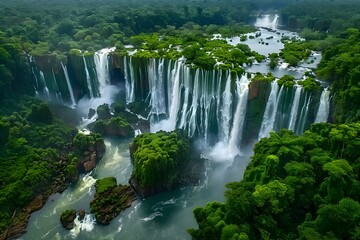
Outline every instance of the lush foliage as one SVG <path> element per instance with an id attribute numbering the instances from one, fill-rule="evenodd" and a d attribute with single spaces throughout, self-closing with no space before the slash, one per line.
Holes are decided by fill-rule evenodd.
<path id="1" fill-rule="evenodd" d="M 315 48 L 314 47 L 312 43 L 301 41 L 290 41 L 285 43 L 284 49 L 282 49 L 279 55 L 280 56 L 291 66 L 297 66 L 301 60 L 303 60 L 309 57 L 311 53 L 311 50 Z"/>
<path id="2" fill-rule="evenodd" d="M 316 40 L 324 38 L 329 34 L 336 34 L 350 27 L 360 27 L 359 9 L 360 5 L 359 1 L 353 0 L 335 0 L 329 1 L 316 0 L 312 1 L 298 1 L 295 3 L 289 4 L 286 8 L 281 11 L 281 17 L 284 25 L 292 29 L 303 30 L 304 35 L 303 36 L 308 39 L 316 39 Z"/>
<path id="3" fill-rule="evenodd" d="M 131 205 L 132 201 L 135 199 L 135 195 L 132 189 L 128 186 L 117 185 L 116 177 L 110 177 L 97 180 L 95 184 L 96 192 L 94 198 L 90 204 L 91 213 L 94 213 L 96 218 L 97 222 L 101 224 L 109 224 L 110 221 L 122 211 Z"/>
<path id="4" fill-rule="evenodd" d="M 358 121 L 360 120 L 360 101 L 359 103 L 360 88 L 360 33 L 359 29 L 349 29 L 340 35 L 341 38 L 341 42 L 330 47 L 324 52 L 322 60 L 318 67 L 317 73 L 319 77 L 332 83 L 331 91 L 334 96 L 334 109 L 332 117 L 335 121 L 340 123 Z"/>
<path id="5" fill-rule="evenodd" d="M 357 239 L 358 234 L 360 214 L 360 178 L 359 174 L 360 166 L 360 154 L 358 150 L 360 146 L 360 124 L 336 125 L 322 123 L 313 125 L 311 130 L 298 137 L 288 130 L 282 130 L 278 133 L 272 132 L 269 138 L 262 139 L 255 147 L 251 163 L 246 170 L 244 178 L 241 182 L 235 182 L 227 184 L 226 203 L 209 203 L 203 208 L 195 208 L 194 214 L 200 228 L 188 230 L 194 239 L 353 239 Z"/>
<path id="6" fill-rule="evenodd" d="M 160 186 L 168 190 L 173 189 L 179 182 L 182 171 L 191 158 L 191 153 L 189 140 L 184 133 L 180 131 L 170 132 L 161 131 L 156 133 L 145 133 L 136 137 L 133 142 L 133 146 L 134 151 L 132 155 L 134 162 L 134 169 L 133 176 L 138 180 L 142 187 L 147 187 Z"/>
<path id="7" fill-rule="evenodd" d="M 295 84 L 294 77 L 289 75 L 285 75 L 278 80 L 278 84 L 281 86 L 284 85 L 284 87 L 293 87 Z"/>
<path id="8" fill-rule="evenodd" d="M 0 172 L 0 176 L 2 183 L 0 186 L 0 203 L 1 207 L 0 214 L 0 232 L 2 232 L 8 225 L 14 211 L 23 207 L 39 194 L 47 191 L 56 176 L 56 172 L 60 169 L 59 157 L 63 149 L 70 143 L 78 130 L 68 127 L 53 118 L 51 123 L 46 123 L 34 121 L 29 121 L 34 114 L 34 109 L 49 109 L 45 104 L 38 101 L 39 100 L 26 99 L 20 107 L 21 110 L 9 116 L 4 116 L 0 117 L 0 133 L 1 137 L 0 152 L 0 161 L 1 165 Z M 50 113 L 46 110 L 43 117 L 39 111 L 38 114 L 39 119 L 45 119 Z"/>
<path id="9" fill-rule="evenodd" d="M 262 0 L 252 4 L 247 1 L 235 2 L 225 1 L 220 5 L 214 1 L 199 1 L 189 2 L 184 0 L 178 1 L 124 1 L 107 0 L 100 2 L 91 0 L 86 3 L 66 0 L 55 4 L 51 1 L 39 1 L 21 2 L 20 6 L 16 0 L 12 2 L 5 0 L 0 4 L 0 20 L 2 24 L 0 30 L 3 36 L 22 39 L 22 44 L 26 50 L 34 55 L 39 55 L 62 52 L 67 52 L 72 49 L 79 49 L 93 51 L 104 47 L 115 46 L 121 47 L 129 43 L 139 43 L 139 41 L 130 37 L 136 34 L 154 32 L 160 29 L 177 29 L 190 24 L 205 26 L 209 33 L 219 32 L 223 34 L 232 34 L 237 31 L 239 22 L 246 22 L 248 17 L 258 9 L 270 4 L 269 0 Z M 282 0 L 280 4 L 287 2 Z"/>
<path id="10" fill-rule="evenodd" d="M 309 77 L 304 80 L 298 81 L 298 84 L 302 86 L 303 86 L 303 87 L 306 91 L 310 91 L 315 90 L 320 88 L 320 83 L 317 81 L 312 77 Z"/>
<path id="11" fill-rule="evenodd" d="M 81 153 L 88 150 L 90 146 L 94 147 L 98 144 L 103 142 L 103 139 L 101 135 L 99 134 L 94 133 L 88 134 L 78 133 L 73 140 L 73 142 L 75 150 Z"/>
<path id="12" fill-rule="evenodd" d="M 134 131 L 127 119 L 134 120 L 134 116 L 133 116 L 124 110 L 124 105 L 119 102 L 115 102 L 111 107 L 114 109 L 112 114 L 108 104 L 103 104 L 97 107 L 97 110 L 96 110 L 98 117 L 95 123 L 90 124 L 89 127 L 91 130 L 104 136 L 132 137 L 134 136 Z M 135 122 L 137 119 L 135 116 Z"/>

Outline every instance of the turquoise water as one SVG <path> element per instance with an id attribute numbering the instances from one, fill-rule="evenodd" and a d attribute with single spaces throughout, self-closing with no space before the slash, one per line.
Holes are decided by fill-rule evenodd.
<path id="1" fill-rule="evenodd" d="M 82 176 L 76 185 L 70 187 L 61 194 L 56 194 L 50 197 L 48 201 L 42 209 L 32 214 L 26 233 L 19 239 L 144 239 L 191 239 L 185 229 L 197 226 L 192 212 L 195 207 L 203 206 L 209 201 L 224 201 L 224 186 L 227 182 L 240 180 L 249 158 L 242 159 L 235 167 L 231 161 L 217 162 L 207 162 L 206 176 L 197 186 L 185 187 L 169 193 L 164 193 L 142 200 L 137 200 L 126 210 L 117 217 L 107 226 L 98 225 L 93 219 L 93 215 L 87 214 L 84 222 L 76 224 L 76 230 L 67 231 L 60 225 L 60 216 L 63 211 L 70 208 L 77 209 L 83 208 L 89 213 L 89 204 L 93 196 L 95 179 L 111 176 L 116 176 L 118 183 L 126 184 L 131 174 L 132 168 L 128 147 L 131 140 L 106 139 L 107 151 L 103 158 L 95 169 L 90 174 Z"/>

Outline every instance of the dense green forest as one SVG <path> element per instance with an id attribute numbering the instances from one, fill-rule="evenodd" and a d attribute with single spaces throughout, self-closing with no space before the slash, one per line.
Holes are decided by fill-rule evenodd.
<path id="1" fill-rule="evenodd" d="M 1 0 L 0 5 L 0 176 L 0 233 L 4 231 L 11 222 L 24 220 L 17 214 L 39 194 L 55 192 L 50 188 L 59 178 L 69 180 L 74 175 L 79 153 L 72 149 L 73 145 L 81 145 L 93 140 L 79 135 L 73 140 L 78 131 L 73 127 L 66 125 L 55 116 L 48 105 L 35 98 L 34 77 L 30 67 L 29 56 L 51 56 L 60 61 L 76 49 L 93 52 L 104 47 L 116 46 L 119 54 L 124 54 L 124 49 L 127 44 L 152 52 L 152 56 L 181 57 L 179 52 L 161 52 L 162 47 L 177 44 L 183 47 L 181 54 L 187 58 L 188 63 L 204 69 L 213 69 L 215 62 L 204 53 L 211 50 L 213 55 L 225 63 L 223 67 L 233 68 L 233 72 L 242 73 L 242 69 L 233 66 L 242 65 L 250 56 L 260 62 L 266 57 L 250 51 L 244 43 L 234 47 L 220 40 L 207 41 L 212 34 L 219 33 L 225 36 L 233 36 L 253 31 L 251 26 L 257 15 L 268 11 L 279 13 L 284 28 L 298 31 L 307 41 L 303 42 L 286 41 L 284 50 L 278 55 L 269 56 L 274 66 L 280 57 L 294 66 L 310 54 L 309 49 L 323 51 L 323 57 L 316 71 L 317 76 L 330 84 L 332 97 L 331 118 L 332 124 L 316 124 L 301 136 L 296 136 L 290 131 L 282 130 L 278 133 L 273 132 L 269 138 L 262 139 L 255 147 L 252 160 L 245 173 L 243 181 L 227 184 L 226 203 L 212 202 L 203 207 L 194 209 L 194 216 L 200 228 L 188 230 L 193 239 L 360 239 L 360 157 L 359 153 L 360 117 L 360 2 L 355 0 L 291 0 L 253 0 L 153 1 L 84 1 L 44 1 L 19 1 Z M 100 120 L 95 127 L 97 132 L 104 133 L 107 126 L 112 124 L 125 125 L 121 117 L 114 120 Z M 144 183 L 157 180 L 145 173 L 136 172 Z M 318 87 L 312 77 L 302 84 L 311 89 Z M 284 77 L 281 81 L 291 87 L 294 83 L 294 79 Z M 60 162 L 65 159 L 69 164 L 64 167 Z M 94 139 L 100 139 L 100 135 L 94 135 Z"/>
<path id="2" fill-rule="evenodd" d="M 310 131 L 306 131 L 303 135 L 297 136 L 288 130 L 282 130 L 278 133 L 272 132 L 269 138 L 265 138 L 256 144 L 252 161 L 245 172 L 244 179 L 240 182 L 228 183 L 226 194 L 226 203 L 210 202 L 205 207 L 195 209 L 194 214 L 199 226 L 199 230 L 189 229 L 190 233 L 194 239 L 358 239 L 359 235 L 360 204 L 359 203 L 360 189 L 359 166 L 360 127 L 359 123 L 336 125 L 322 123 L 313 125 Z"/>

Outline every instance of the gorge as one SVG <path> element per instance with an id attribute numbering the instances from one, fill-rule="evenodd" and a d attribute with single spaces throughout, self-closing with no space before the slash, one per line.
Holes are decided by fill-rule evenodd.
<path id="1" fill-rule="evenodd" d="M 223 201 L 224 185 L 230 181 L 239 181 L 250 159 L 253 145 L 260 139 L 267 136 L 271 130 L 291 129 L 298 135 L 308 129 L 313 122 L 328 121 L 330 98 L 328 89 L 322 87 L 312 91 L 308 91 L 298 84 L 291 87 L 278 84 L 282 69 L 281 63 L 274 71 L 277 78 L 270 81 L 256 80 L 261 74 L 250 70 L 258 65 L 268 70 L 267 61 L 249 66 L 244 66 L 246 73 L 235 73 L 229 70 L 204 70 L 186 65 L 184 59 L 173 60 L 164 58 L 140 58 L 131 56 L 118 56 L 112 52 L 116 49 L 104 49 L 93 54 L 77 52 L 71 54 L 61 62 L 52 62 L 51 59 L 31 58 L 32 69 L 36 79 L 36 91 L 40 98 L 73 107 L 86 115 L 90 107 L 95 109 L 100 104 L 113 102 L 118 97 L 127 104 L 139 102 L 145 109 L 140 114 L 151 122 L 151 131 L 164 130 L 184 129 L 190 137 L 197 139 L 204 156 L 209 159 L 205 180 L 192 187 L 184 187 L 173 192 L 160 194 L 142 201 L 138 200 L 108 226 L 98 226 L 92 215 L 87 214 L 82 222 L 75 220 L 76 228 L 68 232 L 61 227 L 57 216 L 66 208 L 84 208 L 93 196 L 95 179 L 111 176 L 115 176 L 119 184 L 126 184 L 132 171 L 128 147 L 130 139 L 121 140 L 110 138 L 105 139 L 107 150 L 101 162 L 92 173 L 85 175 L 74 186 L 70 186 L 64 193 L 53 195 L 41 210 L 32 214 L 24 239 L 32 237 L 51 239 L 81 239 L 98 238 L 115 239 L 119 238 L 134 239 L 175 239 L 190 239 L 185 229 L 196 226 L 191 212 L 194 207 L 203 205 L 209 201 Z M 257 27 L 275 28 L 271 31 L 264 29 L 258 30 L 276 38 L 276 18 L 267 16 L 258 20 Z M 306 70 L 302 68 L 293 68 L 297 80 L 301 80 Z M 279 51 L 270 44 L 269 49 Z M 286 69 L 286 73 L 292 72 Z"/>

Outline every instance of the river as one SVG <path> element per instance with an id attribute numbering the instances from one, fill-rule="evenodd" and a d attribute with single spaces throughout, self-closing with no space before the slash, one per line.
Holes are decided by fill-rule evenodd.
<path id="1" fill-rule="evenodd" d="M 132 139 L 121 140 L 112 138 L 105 138 L 106 153 L 95 169 L 89 174 L 81 176 L 79 181 L 74 185 L 72 185 L 61 194 L 52 195 L 42 209 L 31 215 L 26 234 L 22 235 L 19 239 L 128 239 L 154 239 L 159 240 L 164 239 L 191 239 L 186 229 L 198 227 L 192 213 L 194 208 L 203 206 L 210 201 L 224 201 L 225 184 L 228 182 L 241 180 L 244 171 L 250 160 L 250 156 L 241 156 L 237 162 L 220 154 L 222 149 L 218 145 L 213 148 L 204 150 L 203 155 L 210 159 L 207 163 L 207 169 L 204 179 L 195 186 L 184 187 L 175 191 L 156 195 L 143 200 L 139 199 L 134 202 L 131 207 L 127 209 L 105 226 L 98 225 L 91 214 L 87 214 L 82 222 L 76 221 L 76 228 L 70 231 L 64 229 L 60 222 L 60 214 L 67 209 L 77 209 L 83 208 L 89 213 L 89 204 L 93 197 L 95 191 L 94 186 L 96 179 L 112 176 L 116 177 L 119 184 L 127 184 L 132 171 L 132 165 L 130 160 L 129 145 Z M 283 46 L 279 41 L 282 35 L 298 36 L 294 33 L 281 30 L 272 31 L 262 28 L 259 30 L 263 38 L 269 38 L 269 45 L 259 44 L 258 40 L 249 39 L 245 42 L 254 50 L 264 54 L 270 52 L 278 52 Z M 313 53 L 314 64 L 303 63 L 302 67 L 286 69 L 284 64 L 272 71 L 276 76 L 290 73 L 300 79 L 307 68 L 316 66 L 321 57 L 320 53 Z M 247 68 L 247 72 L 269 72 L 268 61 Z M 262 18 L 254 25 L 268 27 L 276 27 L 274 19 Z M 240 41 L 237 37 L 227 40 L 234 44 Z M 250 155 L 251 153 L 242 155 Z"/>

